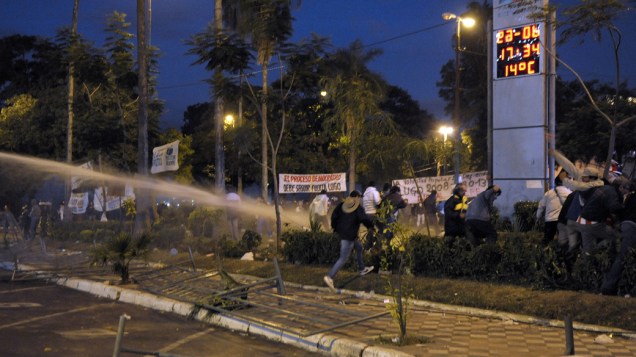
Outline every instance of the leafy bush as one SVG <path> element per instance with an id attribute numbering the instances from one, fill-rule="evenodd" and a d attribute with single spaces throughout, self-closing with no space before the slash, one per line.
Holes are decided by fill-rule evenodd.
<path id="1" fill-rule="evenodd" d="M 159 248 L 174 248 L 180 246 L 184 241 L 186 237 L 186 228 L 182 225 L 164 225 L 162 224 L 157 226 L 153 227 L 152 231 L 153 241 L 154 245 Z"/>
<path id="2" fill-rule="evenodd" d="M 223 210 L 214 210 L 207 208 L 197 207 L 189 214 L 188 219 L 188 227 L 192 232 L 193 236 L 199 236 L 212 237 L 214 228 L 220 221 L 223 214 Z"/>
<path id="3" fill-rule="evenodd" d="M 241 240 L 240 244 L 242 249 L 246 252 L 252 251 L 260 245 L 262 240 L 261 235 L 256 232 L 250 230 L 246 230 L 241 239 Z"/>
<path id="4" fill-rule="evenodd" d="M 515 227 L 517 231 L 522 232 L 527 232 L 531 230 L 535 227 L 536 221 L 536 214 L 538 207 L 538 201 L 519 201 L 514 204 L 514 211 L 513 215 L 515 223 Z"/>
<path id="5" fill-rule="evenodd" d="M 619 291 L 635 296 L 636 294 L 636 249 L 631 249 L 625 258 L 624 263 L 624 268 L 621 281 L 619 283 Z"/>
<path id="6" fill-rule="evenodd" d="M 228 235 L 223 235 L 217 243 L 218 247 L 217 253 L 225 257 L 234 258 L 239 258 L 244 255 L 245 251 L 240 244 L 235 241 Z"/>
<path id="7" fill-rule="evenodd" d="M 93 240 L 94 232 L 95 231 L 88 229 L 84 229 L 86 230 L 82 230 L 79 235 L 80 236 L 80 240 L 86 242 L 90 242 Z"/>
<path id="8" fill-rule="evenodd" d="M 323 232 L 312 232 L 296 230 L 284 231 L 281 238 L 284 243 L 282 253 L 288 262 L 304 264 L 330 264 L 335 262 L 339 258 L 340 241 L 333 233 Z"/>

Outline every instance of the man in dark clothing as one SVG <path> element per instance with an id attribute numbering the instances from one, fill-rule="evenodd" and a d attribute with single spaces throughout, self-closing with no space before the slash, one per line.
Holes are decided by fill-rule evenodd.
<path id="1" fill-rule="evenodd" d="M 581 232 L 582 243 L 581 246 L 581 253 L 586 254 L 591 253 L 599 242 L 604 241 L 604 244 L 611 246 L 614 242 L 616 235 L 611 227 L 607 225 L 606 220 L 619 211 L 622 207 L 622 200 L 618 197 L 622 197 L 618 190 L 614 185 L 603 185 L 605 186 L 595 187 L 579 193 L 584 198 L 584 202 L 580 215 L 577 220 L 577 230 Z"/>
<path id="2" fill-rule="evenodd" d="M 439 229 L 437 215 L 437 190 L 432 190 L 427 198 L 423 202 L 425 214 L 426 221 L 430 230 L 429 235 L 431 232 L 433 237 L 437 237 L 439 233 Z"/>
<path id="3" fill-rule="evenodd" d="M 601 289 L 601 293 L 605 295 L 615 295 L 618 291 L 618 283 L 622 274 L 625 259 L 630 250 L 636 247 L 636 181 L 632 180 L 632 182 L 626 181 L 620 183 L 619 189 L 621 194 L 625 196 L 624 207 L 619 213 L 621 237 L 621 246 L 618 254 L 610 269 L 605 276 Z"/>
<path id="4" fill-rule="evenodd" d="M 445 242 L 450 245 L 453 243 L 456 237 L 465 237 L 465 214 L 468 207 L 467 203 L 467 198 L 465 197 L 466 189 L 464 184 L 460 183 L 455 186 L 452 196 L 444 203 L 444 212 L 445 220 L 444 224 L 445 232 Z"/>
<path id="5" fill-rule="evenodd" d="M 501 193 L 501 189 L 495 184 L 479 194 L 473 199 L 468 208 L 466 215 L 467 235 L 469 234 L 473 245 L 477 245 L 482 243 L 482 239 L 485 239 L 487 243 L 496 243 L 497 239 L 497 233 L 491 221 L 491 216 L 493 209 L 495 200 Z"/>
<path id="6" fill-rule="evenodd" d="M 407 203 L 402 197 L 400 191 L 401 191 L 399 186 L 392 186 L 390 189 L 388 194 L 382 198 L 380 205 L 379 214 L 380 217 L 378 227 L 382 235 L 388 240 L 392 239 L 393 235 L 389 225 L 397 220 L 398 211 L 406 207 Z"/>
<path id="7" fill-rule="evenodd" d="M 334 209 L 331 216 L 331 227 L 341 240 L 339 258 L 327 274 L 323 279 L 325 283 L 331 290 L 335 291 L 333 279 L 338 272 L 346 262 L 353 248 L 355 247 L 357 263 L 360 275 L 365 275 L 373 270 L 373 266 L 365 267 L 362 257 L 362 246 L 358 238 L 358 231 L 361 224 L 364 224 L 369 230 L 373 230 L 373 224 L 360 205 L 361 195 L 358 191 L 353 191 L 347 198 Z"/>

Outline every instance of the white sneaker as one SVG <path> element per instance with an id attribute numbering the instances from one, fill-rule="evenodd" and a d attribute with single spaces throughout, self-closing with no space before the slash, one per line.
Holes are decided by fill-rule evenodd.
<path id="1" fill-rule="evenodd" d="M 330 290 L 335 292 L 336 290 L 334 286 L 333 279 L 328 276 L 324 276 L 323 281 L 324 279 L 325 284 L 329 287 Z"/>
<path id="2" fill-rule="evenodd" d="M 373 271 L 374 267 L 375 266 L 368 266 L 359 272 L 360 276 L 363 276 Z"/>

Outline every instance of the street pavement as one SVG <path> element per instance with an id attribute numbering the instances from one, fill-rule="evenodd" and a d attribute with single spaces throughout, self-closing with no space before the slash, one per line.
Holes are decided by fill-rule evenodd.
<path id="1" fill-rule="evenodd" d="M 285 357 L 315 355 L 304 350 L 279 344 L 259 336 L 238 333 L 173 314 L 102 298 L 54 284 L 35 280 L 10 282 L 10 272 L 0 272 L 0 355 L 10 357 L 58 356 L 73 357 L 113 356 L 120 318 L 123 314 L 131 318 L 125 322 L 121 351 L 129 350 L 158 353 L 165 355 L 198 357 L 211 356 L 278 356 Z M 131 356 L 131 354 L 122 352 L 120 356 Z"/>
<path id="2" fill-rule="evenodd" d="M 403 346 L 381 342 L 394 338 L 398 332 L 397 324 L 387 315 L 306 337 L 289 332 L 289 326 L 278 331 L 270 325 L 254 322 L 281 317 L 255 306 L 240 313 L 253 316 L 252 320 L 234 316 L 218 316 L 207 322 L 254 335 L 261 335 L 281 343 L 285 343 L 314 352 L 338 356 L 563 356 L 566 348 L 565 332 L 560 321 L 546 321 L 527 316 L 499 313 L 491 311 L 430 303 L 425 301 L 413 301 L 409 308 L 407 331 L 410 336 L 422 338 L 419 343 Z M 388 297 L 370 293 L 342 290 L 334 293 L 323 287 L 305 286 L 286 283 L 286 293 L 291 297 L 322 304 L 332 309 L 344 308 L 368 315 L 384 313 Z M 621 331 L 608 327 L 579 324 L 575 322 L 574 347 L 577 356 L 636 356 L 636 342 L 628 331 Z M 115 286 L 102 284 L 109 276 L 99 276 L 57 280 L 59 284 L 96 295 L 138 304 L 178 314 L 190 310 L 169 299 L 137 291 L 134 286 Z M 59 262 L 61 253 L 49 252 L 45 258 L 23 253 L 20 264 L 29 265 L 34 269 L 45 269 L 48 261 Z M 304 314 L 303 307 L 296 307 L 297 313 Z M 5 258 L 5 268 L 10 266 Z M 307 314 L 316 312 L 307 310 Z"/>

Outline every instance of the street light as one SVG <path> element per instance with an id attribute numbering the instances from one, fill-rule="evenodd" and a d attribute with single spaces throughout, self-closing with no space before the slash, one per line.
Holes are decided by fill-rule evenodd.
<path id="1" fill-rule="evenodd" d="M 443 151 L 442 151 L 444 154 L 439 156 L 437 164 L 437 176 L 441 176 L 442 159 L 446 156 L 444 150 L 445 152 L 445 147 L 448 135 L 453 133 L 453 127 L 447 126 L 441 126 L 437 131 L 443 135 Z"/>
<path id="2" fill-rule="evenodd" d="M 443 134 L 443 138 L 444 144 L 446 143 L 448 135 L 453 133 L 453 127 L 445 126 L 443 126 L 438 129 L 439 133 Z"/>
<path id="3" fill-rule="evenodd" d="M 455 96 L 454 101 L 453 124 L 457 129 L 455 151 L 455 164 L 454 162 L 455 170 L 454 179 L 456 184 L 459 183 L 460 165 L 460 150 L 459 152 L 461 141 L 461 128 L 459 116 L 460 116 L 461 75 L 460 64 L 460 55 L 462 51 L 461 42 L 461 24 L 469 28 L 475 25 L 475 20 L 471 18 L 467 17 L 464 18 L 452 13 L 446 12 L 442 14 L 442 18 L 447 21 L 455 20 L 457 24 L 456 32 L 455 63 Z"/>
<path id="4" fill-rule="evenodd" d="M 233 129 L 234 125 L 234 119 L 233 115 L 229 114 L 225 116 L 224 120 L 225 128 L 232 127 Z"/>

